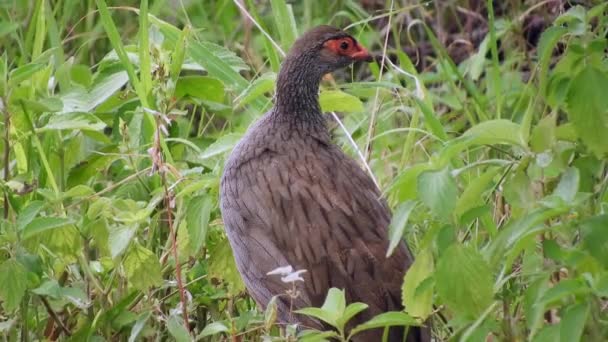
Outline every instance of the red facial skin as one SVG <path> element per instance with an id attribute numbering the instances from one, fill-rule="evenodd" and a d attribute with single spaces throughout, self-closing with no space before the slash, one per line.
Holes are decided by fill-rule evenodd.
<path id="1" fill-rule="evenodd" d="M 349 37 L 345 37 L 341 38 L 331 39 L 324 43 L 324 47 L 334 53 L 341 56 L 347 56 L 355 60 L 360 61 L 371 61 L 372 58 L 368 51 L 351 38 Z"/>

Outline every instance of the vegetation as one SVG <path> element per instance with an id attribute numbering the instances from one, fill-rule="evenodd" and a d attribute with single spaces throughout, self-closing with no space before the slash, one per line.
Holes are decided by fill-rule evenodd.
<path id="1" fill-rule="evenodd" d="M 417 259 L 403 283 L 404 312 L 387 313 L 359 328 L 431 323 L 437 340 L 598 341 L 608 339 L 608 60 L 607 56 L 608 6 L 604 1 L 436 1 L 339 1 L 333 2 L 237 1 L 151 1 L 1 0 L 0 5 L 0 156 L 2 161 L 0 237 L 0 335 L 5 341 L 51 339 L 72 340 L 278 340 L 348 338 L 344 323 L 365 306 L 346 302 L 340 290 L 331 290 L 324 308 L 302 310 L 336 326 L 336 332 L 300 332 L 275 322 L 272 304 L 263 314 L 246 295 L 225 237 L 218 205 L 219 176 L 227 153 L 251 123 L 270 107 L 276 73 L 284 53 L 300 33 L 320 23 L 346 27 L 366 47 L 387 58 L 326 78 L 320 96 L 324 108 L 338 144 L 372 171 L 392 208 L 391 243 L 407 238 Z"/>

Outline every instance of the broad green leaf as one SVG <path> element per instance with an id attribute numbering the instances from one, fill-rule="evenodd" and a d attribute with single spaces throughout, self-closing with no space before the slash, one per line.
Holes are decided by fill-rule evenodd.
<path id="1" fill-rule="evenodd" d="M 572 81 L 567 96 L 568 119 L 573 123 L 578 135 L 586 146 L 599 157 L 608 153 L 608 145 L 605 140 L 608 135 L 608 98 L 605 91 L 608 87 L 608 75 L 604 72 L 588 64 Z"/>
<path id="2" fill-rule="evenodd" d="M 441 170 L 425 171 L 420 174 L 417 181 L 418 195 L 424 204 L 430 208 L 431 212 L 440 218 L 445 221 L 450 221 L 452 213 L 455 207 L 458 194 L 458 189 L 455 181 L 447 167 Z"/>
<path id="3" fill-rule="evenodd" d="M 345 295 L 344 291 L 336 288 L 330 288 L 321 309 L 329 313 L 336 322 L 340 318 L 344 312 L 346 305 Z"/>
<path id="4" fill-rule="evenodd" d="M 589 287 L 580 279 L 564 279 L 546 291 L 538 302 L 544 305 L 549 305 L 557 303 L 563 300 L 572 296 L 577 296 L 585 294 L 590 292 Z"/>
<path id="5" fill-rule="evenodd" d="M 193 341 L 189 333 L 186 329 L 183 323 L 183 320 L 172 314 L 168 321 L 167 327 L 169 332 L 176 342 L 188 342 Z"/>
<path id="6" fill-rule="evenodd" d="M 343 313 L 342 317 L 338 319 L 337 323 L 340 327 L 344 327 L 354 316 L 368 308 L 368 305 L 364 303 L 356 302 L 357 303 L 352 303 L 347 306 Z"/>
<path id="7" fill-rule="evenodd" d="M 122 254 L 130 243 L 136 231 L 136 227 L 120 226 L 111 226 L 110 231 L 108 242 L 111 256 L 113 259 Z"/>
<path id="8" fill-rule="evenodd" d="M 346 307 L 346 303 L 344 291 L 334 288 L 330 288 L 322 307 L 318 308 L 313 307 L 305 308 L 295 311 L 297 313 L 315 317 L 324 321 L 341 330 L 343 327 L 339 325 L 341 319 L 344 313 Z"/>
<path id="9" fill-rule="evenodd" d="M 201 159 L 208 159 L 222 154 L 231 150 L 241 138 L 242 136 L 241 134 L 233 133 L 228 133 L 230 134 L 223 135 L 212 144 L 206 148 L 199 157 Z"/>
<path id="10" fill-rule="evenodd" d="M 534 338 L 531 342 L 556 342 L 561 340 L 560 337 L 560 325 L 562 324 L 557 324 L 553 325 L 548 325 L 543 328 Z"/>
<path id="11" fill-rule="evenodd" d="M 206 76 L 187 76 L 179 78 L 177 84 L 175 92 L 175 97 L 180 98 L 187 95 L 202 100 L 216 102 L 223 102 L 224 96 L 224 86 L 222 82 L 215 78 Z"/>
<path id="12" fill-rule="evenodd" d="M 472 179 L 458 199 L 455 206 L 455 214 L 459 217 L 461 216 L 469 210 L 484 204 L 483 194 L 489 187 L 492 183 L 493 180 L 500 172 L 502 168 L 493 167 L 489 168 L 479 176 Z"/>
<path id="13" fill-rule="evenodd" d="M 566 202 L 570 202 L 574 201 L 576 195 L 579 189 L 580 177 L 578 169 L 575 167 L 569 167 L 563 174 L 553 194 L 559 196 L 562 200 Z"/>
<path id="14" fill-rule="evenodd" d="M 297 335 L 297 341 L 302 342 L 325 342 L 332 341 L 339 336 L 337 332 L 333 330 L 321 332 L 316 330 L 304 330 Z"/>
<path id="15" fill-rule="evenodd" d="M 472 136 L 475 144 L 483 145 L 498 144 L 508 144 L 513 145 L 526 146 L 527 143 L 521 135 L 521 130 L 520 125 L 511 121 L 504 119 L 493 120 L 485 121 L 474 126 L 465 132 L 464 136 Z"/>
<path id="16" fill-rule="evenodd" d="M 530 144 L 532 151 L 540 153 L 552 148 L 555 143 L 556 139 L 556 115 L 550 115 L 541 119 L 537 125 L 533 128 L 530 140 Z"/>
<path id="17" fill-rule="evenodd" d="M 133 342 L 137 341 L 139 337 L 147 322 L 151 316 L 151 312 L 150 311 L 146 311 L 142 313 L 141 313 L 132 328 L 129 337 L 128 342 Z"/>
<path id="18" fill-rule="evenodd" d="M 533 281 L 530 282 L 523 295 L 523 307 L 526 319 L 526 323 L 529 330 L 531 331 L 530 336 L 534 336 L 537 330 L 541 327 L 545 310 L 545 306 L 539 301 L 548 287 L 549 281 L 549 275 L 542 275 Z"/>
<path id="19" fill-rule="evenodd" d="M 387 327 L 394 326 L 419 326 L 420 324 L 413 318 L 406 313 L 400 312 L 390 311 L 392 312 L 386 312 L 376 316 L 370 320 L 364 323 L 357 326 L 351 330 L 351 335 L 355 335 L 360 332 L 371 329 Z"/>
<path id="20" fill-rule="evenodd" d="M 545 30 L 541 35 L 538 43 L 537 52 L 539 61 L 538 64 L 540 68 L 539 77 L 541 94 L 545 94 L 547 83 L 547 75 L 550 65 L 550 59 L 557 43 L 567 32 L 566 28 L 558 26 L 554 26 Z"/>
<path id="21" fill-rule="evenodd" d="M 409 200 L 400 204 L 395 211 L 389 226 L 389 237 L 390 243 L 386 255 L 388 257 L 392 254 L 394 250 L 402 240 L 403 234 L 408 221 L 409 216 L 411 212 L 416 206 L 417 202 Z"/>
<path id="22" fill-rule="evenodd" d="M 329 324 L 334 327 L 335 327 L 339 326 L 334 316 L 330 313 L 320 308 L 310 307 L 306 308 L 302 308 L 294 312 L 296 313 L 309 316 L 314 317 L 323 321 Z"/>
<path id="23" fill-rule="evenodd" d="M 34 219 L 28 224 L 23 228 L 22 234 L 22 238 L 25 240 L 33 237 L 39 234 L 49 230 L 60 228 L 73 223 L 70 219 L 62 217 L 39 217 Z"/>
<path id="24" fill-rule="evenodd" d="M 9 74 L 9 86 L 15 86 L 24 81 L 31 78 L 34 74 L 43 69 L 46 65 L 35 63 L 27 64 L 21 67 L 12 70 Z"/>
<path id="25" fill-rule="evenodd" d="M 417 164 L 404 170 L 395 180 L 393 184 L 389 187 L 388 192 L 394 196 L 398 202 L 403 202 L 409 200 L 415 200 L 418 196 L 418 190 L 417 179 L 421 173 L 432 168 L 430 164 L 426 163 L 422 164 Z"/>
<path id="26" fill-rule="evenodd" d="M 471 247 L 466 247 L 459 244 L 455 243 L 444 252 L 438 262 L 435 274 L 437 293 L 448 308 L 462 319 L 476 319 L 493 303 L 493 278 L 491 269 L 479 253 Z"/>
<path id="27" fill-rule="evenodd" d="M 71 113 L 53 115 L 47 124 L 39 129 L 39 131 L 58 130 L 83 130 L 102 131 L 106 126 L 106 124 L 94 115 L 89 113 L 79 113 L 75 112 Z"/>
<path id="28" fill-rule="evenodd" d="M 190 244 L 190 255 L 195 255 L 200 249 L 204 245 L 207 234 L 211 210 L 213 209 L 214 204 L 210 196 L 206 195 L 197 196 L 189 200 L 186 215 L 187 226 Z"/>
<path id="29" fill-rule="evenodd" d="M 15 31 L 16 31 L 19 26 L 17 23 L 8 21 L 2 21 L 4 22 L 0 22 L 0 38 Z"/>
<path id="30" fill-rule="evenodd" d="M 89 91 L 82 87 L 75 87 L 60 97 L 60 99 L 63 103 L 63 108 L 60 113 L 82 112 L 85 113 L 91 113 L 96 107 L 104 102 L 119 90 L 127 83 L 128 79 L 127 72 L 121 71 L 102 77 L 95 81 L 93 88 Z"/>
<path id="31" fill-rule="evenodd" d="M 580 223 L 583 242 L 583 247 L 599 262 L 607 268 L 608 268 L 608 215 L 593 216 Z"/>
<path id="32" fill-rule="evenodd" d="M 236 266 L 230 245 L 227 240 L 221 240 L 216 243 L 209 251 L 210 258 L 209 259 L 208 273 L 210 277 L 223 280 L 227 286 L 228 293 L 235 295 L 239 293 L 245 289 L 241 276 Z"/>
<path id="33" fill-rule="evenodd" d="M 153 252 L 137 243 L 135 243 L 128 252 L 124 260 L 123 264 L 127 278 L 130 284 L 137 289 L 144 291 L 148 290 L 148 288 L 162 284 L 161 269 L 160 263 L 158 257 Z"/>
<path id="34" fill-rule="evenodd" d="M 433 309 L 433 288 L 430 286 L 421 291 L 418 290 L 422 283 L 433 275 L 434 267 L 432 252 L 427 248 L 417 254 L 414 262 L 405 274 L 402 289 L 402 303 L 407 313 L 412 316 L 424 320 L 429 316 Z"/>
<path id="35" fill-rule="evenodd" d="M 276 78 L 276 73 L 266 73 L 261 76 L 255 79 L 244 91 L 240 93 L 238 97 L 234 100 L 236 109 L 237 108 L 241 107 L 262 96 L 266 93 L 274 90 Z"/>
<path id="36" fill-rule="evenodd" d="M 360 112 L 364 110 L 363 104 L 360 99 L 352 95 L 346 93 L 339 90 L 327 90 L 320 93 L 319 101 L 323 112 L 330 112 L 334 111 L 341 112 Z"/>
<path id="37" fill-rule="evenodd" d="M 586 303 L 579 303 L 568 308 L 561 318 L 560 326 L 560 340 L 563 341 L 582 341 L 581 340 L 589 312 L 589 305 Z"/>
<path id="38" fill-rule="evenodd" d="M 26 291 L 28 279 L 27 278 L 27 270 L 20 263 L 12 259 L 10 259 L 3 262 L 0 266 L 0 291 L 0 297 L 3 301 L 3 307 L 7 312 L 11 312 L 18 307 Z"/>
<path id="39" fill-rule="evenodd" d="M 264 314 L 264 328 L 266 331 L 270 331 L 270 330 L 275 323 L 277 319 L 277 296 L 273 296 L 267 305 Z"/>
<path id="40" fill-rule="evenodd" d="M 62 110 L 63 104 L 61 100 L 57 98 L 43 98 L 45 99 L 31 100 L 25 100 L 24 103 L 27 108 L 33 112 L 39 113 L 46 112 L 58 112 Z"/>
<path id="41" fill-rule="evenodd" d="M 24 208 L 19 212 L 17 219 L 17 229 L 20 231 L 36 217 L 40 211 L 44 208 L 45 202 L 43 201 L 32 201 Z"/>
<path id="42" fill-rule="evenodd" d="M 197 336 L 197 339 L 218 334 L 222 332 L 227 332 L 230 330 L 229 329 L 224 323 L 220 322 L 214 322 L 205 326 L 205 327 L 201 333 Z"/>

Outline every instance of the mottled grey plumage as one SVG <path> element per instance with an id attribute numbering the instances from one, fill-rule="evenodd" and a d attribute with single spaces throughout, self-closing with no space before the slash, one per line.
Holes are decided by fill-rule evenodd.
<path id="1" fill-rule="evenodd" d="M 278 75 L 275 106 L 253 125 L 235 148 L 227 161 L 221 183 L 221 208 L 227 234 L 233 250 L 238 268 L 250 294 L 261 307 L 265 308 L 271 297 L 284 293 L 291 287 L 276 276 L 267 276 L 269 271 L 288 264 L 297 269 L 306 269 L 303 283 L 298 283 L 300 294 L 293 304 L 293 310 L 304 307 L 321 306 L 330 287 L 345 289 L 348 302 L 365 302 L 370 307 L 354 319 L 358 324 L 382 312 L 401 309 L 400 291 L 404 273 L 414 260 L 405 245 L 401 244 L 390 258 L 385 258 L 388 244 L 387 230 L 390 220 L 390 211 L 370 177 L 332 142 L 318 103 L 318 88 L 322 75 L 353 63 L 353 58 L 333 55 L 322 46 L 329 39 L 348 36 L 343 31 L 322 25 L 310 31 L 295 42 Z M 278 302 L 278 319 L 283 322 L 298 322 L 307 327 L 324 328 L 319 322 L 300 315 L 291 315 L 289 298 L 282 297 Z M 428 330 L 410 329 L 409 341 L 428 341 Z M 383 331 L 374 331 L 359 337 L 359 341 L 378 341 Z M 399 340 L 400 332 L 391 331 L 391 340 Z"/>

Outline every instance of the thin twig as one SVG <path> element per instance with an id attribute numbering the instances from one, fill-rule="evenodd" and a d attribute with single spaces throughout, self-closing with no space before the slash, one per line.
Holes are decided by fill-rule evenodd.
<path id="1" fill-rule="evenodd" d="M 65 335 L 70 336 L 71 336 L 71 332 L 65 325 L 55 312 L 50 305 L 50 304 L 47 299 L 43 296 L 39 296 L 49 315 L 54 321 L 61 329 L 64 333 Z"/>

